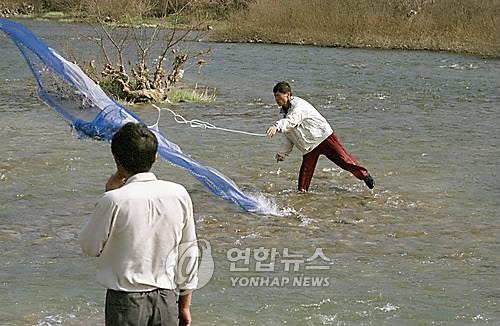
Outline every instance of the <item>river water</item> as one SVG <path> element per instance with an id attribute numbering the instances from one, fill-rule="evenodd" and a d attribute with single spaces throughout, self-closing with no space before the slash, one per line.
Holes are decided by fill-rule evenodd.
<path id="1" fill-rule="evenodd" d="M 188 119 L 201 119 L 222 127 L 261 133 L 279 116 L 271 91 L 276 81 L 291 80 L 295 95 L 310 100 L 330 122 L 345 146 L 373 174 L 377 186 L 372 190 L 324 158 L 320 159 L 309 194 L 297 194 L 295 188 L 301 158 L 296 149 L 285 162 L 277 164 L 273 159 L 280 140 L 190 128 L 177 123 L 165 112 L 159 128 L 187 154 L 230 177 L 246 192 L 263 197 L 281 213 L 277 216 L 251 215 L 209 193 L 188 174 L 161 161 L 153 170 L 159 177 L 184 184 L 193 197 L 198 236 L 209 242 L 216 269 L 209 283 L 195 293 L 192 310 L 194 325 L 495 325 L 500 324 L 499 192 L 500 61 L 445 53 L 322 48 L 299 46 L 202 43 L 197 46 L 213 48 L 208 64 L 200 72 L 194 65 L 185 71 L 185 83 L 216 87 L 216 101 L 208 104 L 181 103 L 172 108 Z M 6 37 L 0 34 L 0 266 L 0 325 L 103 325 L 105 290 L 95 283 L 95 259 L 82 256 L 77 236 L 114 168 L 107 143 L 78 139 L 58 116 L 37 98 L 35 81 L 17 49 Z M 60 52 L 89 58 L 96 48 L 82 36 L 93 32 L 82 25 L 24 21 L 38 36 Z M 130 108 L 146 121 L 154 121 L 157 115 L 148 105 Z M 235 261 L 237 253 L 248 255 L 248 259 Z M 275 256 L 275 265 L 259 265 L 270 262 Z"/>

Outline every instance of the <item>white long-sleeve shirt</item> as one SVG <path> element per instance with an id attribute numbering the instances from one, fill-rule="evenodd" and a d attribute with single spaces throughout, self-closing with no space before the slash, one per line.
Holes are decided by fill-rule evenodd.
<path id="1" fill-rule="evenodd" d="M 292 151 L 294 144 L 304 155 L 311 151 L 333 133 L 331 126 L 327 121 L 311 104 L 299 97 L 293 96 L 290 101 L 291 105 L 285 117 L 275 122 L 275 126 L 286 136 L 280 153 L 287 155 Z"/>
<path id="2" fill-rule="evenodd" d="M 178 184 L 157 179 L 153 173 L 140 173 L 131 176 L 123 187 L 105 193 L 98 202 L 95 210 L 80 235 L 80 244 L 83 252 L 90 256 L 99 256 L 97 267 L 97 281 L 106 288 L 120 291 L 137 292 L 153 290 L 157 288 L 186 290 L 197 288 L 197 261 L 198 251 L 191 199 L 184 187 Z M 183 262 L 188 257 L 193 258 Z"/>

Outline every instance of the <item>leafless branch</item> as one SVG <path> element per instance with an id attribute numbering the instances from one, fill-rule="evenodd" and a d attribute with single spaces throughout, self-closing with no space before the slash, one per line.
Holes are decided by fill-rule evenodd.
<path id="1" fill-rule="evenodd" d="M 147 41 L 144 45 L 142 40 L 136 35 L 138 34 L 134 32 L 134 38 L 138 51 L 138 57 L 141 62 L 145 62 L 149 52 L 153 45 L 156 40 L 159 30 L 159 26 L 156 26 L 150 36 L 148 41 Z M 145 30 L 141 30 L 141 35 L 144 31 Z"/>
<path id="2" fill-rule="evenodd" d="M 123 46 L 128 38 L 129 34 L 129 30 L 127 28 L 127 32 L 124 38 L 122 38 L 119 46 L 115 40 L 110 34 L 106 28 L 103 22 L 102 23 L 101 21 L 100 26 L 103 31 L 108 39 L 116 49 L 118 61 L 120 66 L 124 67 L 123 62 L 124 62 L 123 57 Z"/>
<path id="3" fill-rule="evenodd" d="M 101 50 L 105 59 L 107 65 L 112 65 L 112 63 L 109 57 L 107 52 L 103 41 L 102 34 L 99 33 L 96 26 L 93 26 L 95 32 L 97 37 L 93 40 L 97 43 Z"/>

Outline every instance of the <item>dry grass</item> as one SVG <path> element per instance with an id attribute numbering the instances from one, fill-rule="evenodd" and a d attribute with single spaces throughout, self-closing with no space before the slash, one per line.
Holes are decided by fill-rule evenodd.
<path id="1" fill-rule="evenodd" d="M 0 0 L 0 15 L 4 8 L 21 8 L 28 3 L 33 5 L 35 12 L 42 13 L 47 11 L 58 10 L 76 17 L 109 16 L 119 21 L 125 18 L 156 16 L 161 17 L 174 13 L 199 20 L 229 18 L 217 28 L 215 36 L 221 40 L 309 44 L 333 46 L 445 50 L 495 56 L 500 56 L 500 0 L 30 0 Z"/>
<path id="2" fill-rule="evenodd" d="M 44 13 L 48 11 L 59 11 L 69 14 L 80 16 L 108 16 L 116 19 L 120 19 L 124 16 L 131 17 L 143 16 L 154 17 L 164 17 L 172 14 L 196 16 L 200 18 L 219 19 L 223 17 L 227 17 L 230 12 L 246 8 L 249 0 L 0 0 L 0 11 L 7 8 L 13 11 L 29 5 L 38 13 Z M 18 12 L 22 14 L 23 10 Z"/>
<path id="3" fill-rule="evenodd" d="M 232 15 L 216 34 L 218 38 L 235 41 L 258 41 L 284 43 L 315 44 L 329 46 L 340 46 L 445 50 L 495 56 L 500 56 L 500 0 L 255 0 L 247 10 Z"/>

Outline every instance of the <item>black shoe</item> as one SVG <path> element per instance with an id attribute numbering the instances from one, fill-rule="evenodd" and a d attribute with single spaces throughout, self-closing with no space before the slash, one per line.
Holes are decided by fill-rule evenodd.
<path id="1" fill-rule="evenodd" d="M 365 183 L 369 189 L 373 189 L 375 184 L 374 180 L 371 175 L 368 175 L 363 179 Z"/>

